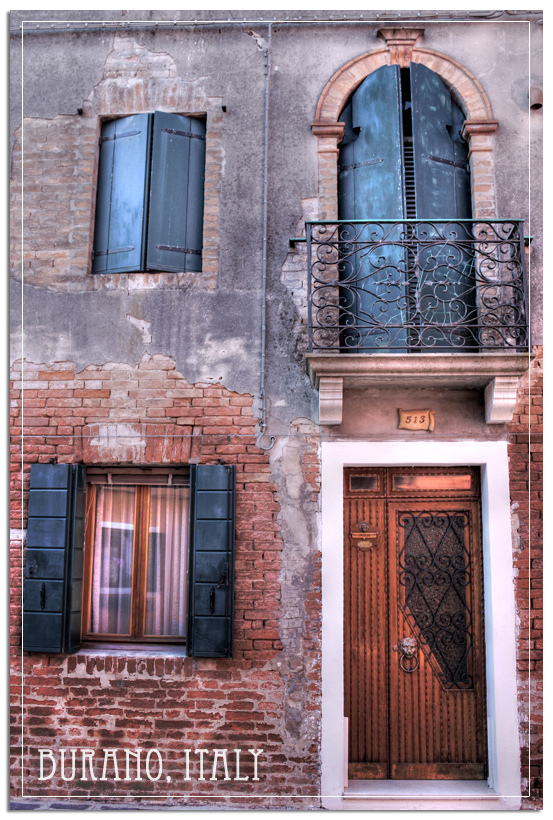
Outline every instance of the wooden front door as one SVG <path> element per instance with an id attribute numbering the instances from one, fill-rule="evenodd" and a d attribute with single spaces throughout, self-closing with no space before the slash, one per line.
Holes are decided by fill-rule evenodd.
<path id="1" fill-rule="evenodd" d="M 346 468 L 344 509 L 345 603 L 345 714 L 349 721 L 349 777 L 353 779 L 486 779 L 487 769 L 482 561 L 479 488 L 477 468 Z"/>

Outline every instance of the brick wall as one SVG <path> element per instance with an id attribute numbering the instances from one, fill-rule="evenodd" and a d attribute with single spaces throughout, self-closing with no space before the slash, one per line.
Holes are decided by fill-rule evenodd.
<path id="1" fill-rule="evenodd" d="M 20 653 L 21 610 L 21 554 L 23 534 L 11 544 L 12 773 L 14 796 L 57 797 L 155 796 L 168 803 L 213 803 L 213 797 L 237 806 L 280 806 L 280 795 L 299 795 L 297 806 L 318 806 L 319 776 L 320 573 L 315 553 L 309 557 L 311 583 L 292 633 L 281 602 L 282 543 L 277 519 L 280 507 L 276 484 L 271 481 L 269 454 L 257 446 L 252 396 L 235 394 L 216 384 L 188 384 L 169 357 L 145 355 L 137 367 L 113 364 L 88 367 L 78 373 L 70 361 L 47 366 L 16 363 L 12 377 L 12 459 L 11 464 L 12 528 L 25 528 L 30 464 L 56 458 L 59 462 L 159 464 L 223 462 L 237 466 L 235 625 L 235 653 L 232 659 L 219 660 L 176 657 L 84 650 L 73 657 Z M 92 781 L 63 782 L 58 773 L 49 781 L 38 781 L 38 748 L 67 749 L 74 747 L 97 751 L 97 777 L 101 777 L 103 764 L 99 749 L 159 749 L 163 760 L 163 776 L 156 782 Z M 190 757 L 190 781 L 185 781 L 185 749 L 243 749 L 240 773 L 251 780 L 223 782 L 223 763 L 218 761 L 218 780 L 198 781 L 198 755 Z M 312 493 L 318 493 L 318 471 L 314 460 L 316 439 L 304 449 L 300 465 Z M 248 749 L 264 749 L 259 759 L 259 781 L 253 782 L 253 758 Z M 305 707 L 297 717 L 297 692 L 303 692 Z M 206 757 L 206 778 L 212 778 L 213 755 Z M 233 778 L 234 750 L 229 759 L 229 774 Z M 21 399 L 22 377 L 25 384 L 23 413 Z M 287 796 L 286 806 L 297 802 Z"/>
<path id="2" fill-rule="evenodd" d="M 543 781 L 543 708 L 542 699 L 543 645 L 543 436 L 542 349 L 538 348 L 531 370 L 521 384 L 512 424 L 509 429 L 510 482 L 514 532 L 513 555 L 515 574 L 515 591 L 518 614 L 517 660 L 521 754 L 522 788 L 524 808 L 538 808 L 541 804 Z"/>

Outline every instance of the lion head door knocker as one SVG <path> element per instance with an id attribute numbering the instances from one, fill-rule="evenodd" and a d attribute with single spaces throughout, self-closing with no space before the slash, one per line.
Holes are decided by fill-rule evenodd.
<path id="1" fill-rule="evenodd" d="M 401 639 L 398 645 L 393 645 L 393 651 L 399 652 L 399 662 L 401 669 L 405 672 L 410 673 L 415 672 L 419 665 L 418 650 L 418 644 L 417 639 L 411 636 L 408 636 Z"/>

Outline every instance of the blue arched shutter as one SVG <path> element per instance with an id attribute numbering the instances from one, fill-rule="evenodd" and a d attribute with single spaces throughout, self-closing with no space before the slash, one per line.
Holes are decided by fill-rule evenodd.
<path id="1" fill-rule="evenodd" d="M 346 126 L 339 157 L 339 220 L 402 220 L 404 216 L 404 185 L 399 66 L 383 66 L 368 76 L 357 89 L 341 117 Z M 405 320 L 405 281 L 402 273 L 404 252 L 397 244 L 403 228 L 371 223 L 364 227 L 352 225 L 344 227 L 339 279 L 345 284 L 340 291 L 341 325 L 352 326 L 342 333 L 341 345 L 345 351 L 377 348 L 382 352 L 393 350 L 398 353 L 406 349 Z"/>
<path id="2" fill-rule="evenodd" d="M 410 64 L 415 182 L 416 219 L 448 219 L 450 223 L 424 227 L 425 236 L 432 240 L 431 247 L 421 246 L 418 256 L 419 269 L 417 298 L 423 323 L 426 327 L 421 332 L 422 349 L 478 346 L 478 340 L 473 337 L 468 326 L 477 324 L 473 274 L 473 260 L 470 251 L 471 226 L 454 220 L 471 218 L 470 181 L 468 170 L 468 146 L 459 135 L 465 118 L 441 79 L 424 65 Z"/>
<path id="3" fill-rule="evenodd" d="M 151 114 L 140 114 L 108 122 L 103 125 L 101 133 L 93 263 L 93 273 L 106 273 L 124 271 L 139 271 L 144 269 L 146 216 L 150 147 Z"/>
<path id="4" fill-rule="evenodd" d="M 450 93 L 438 75 L 422 64 L 411 64 L 411 94 L 413 126 L 413 141 L 415 176 L 415 192 L 417 219 L 428 219 L 471 218 L 470 198 L 470 184 L 468 172 L 468 146 L 459 135 L 464 119 L 462 113 L 451 97 Z"/>
<path id="5" fill-rule="evenodd" d="M 58 652 L 73 652 L 80 647 L 80 629 L 84 532 L 84 501 L 86 474 L 84 466 L 64 464 L 33 464 L 31 468 L 23 615 L 23 651 Z"/>
<path id="6" fill-rule="evenodd" d="M 147 269 L 152 270 L 181 271 L 201 271 L 205 167 L 205 123 L 196 118 L 155 111 L 154 119 L 148 232 Z"/>
<path id="7" fill-rule="evenodd" d="M 233 649 L 234 547 L 235 525 L 235 467 L 219 465 L 192 465 L 191 473 L 189 621 L 187 652 L 193 657 L 231 657 Z"/>

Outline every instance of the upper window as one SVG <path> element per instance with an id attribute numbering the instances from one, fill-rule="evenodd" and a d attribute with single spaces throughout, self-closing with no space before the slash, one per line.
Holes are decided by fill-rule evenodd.
<path id="1" fill-rule="evenodd" d="M 142 271 L 201 272 L 205 165 L 205 122 L 197 118 L 162 112 L 139 114 L 104 123 L 101 133 L 93 263 L 93 273 L 109 273 Z"/>
<path id="2" fill-rule="evenodd" d="M 468 170 L 468 147 L 460 134 L 464 121 L 464 115 L 439 76 L 422 64 L 411 64 L 410 68 L 400 69 L 398 65 L 383 66 L 367 76 L 351 97 L 340 118 L 345 124 L 345 135 L 340 145 L 339 168 L 339 219 L 430 219 L 471 218 L 470 182 Z"/>

